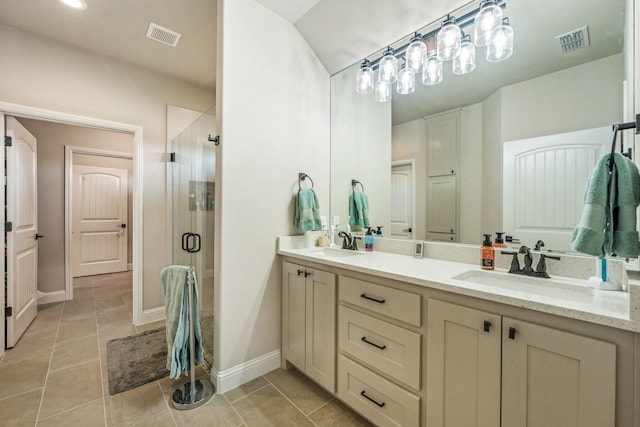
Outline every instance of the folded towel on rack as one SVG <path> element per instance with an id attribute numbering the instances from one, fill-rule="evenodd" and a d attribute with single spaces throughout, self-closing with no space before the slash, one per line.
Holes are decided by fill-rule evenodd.
<path id="1" fill-rule="evenodd" d="M 168 351 L 166 368 L 170 371 L 170 378 L 178 378 L 182 371 L 188 372 L 190 368 L 190 345 L 189 340 L 190 334 L 189 313 L 190 309 L 188 285 L 193 286 L 193 314 L 195 341 L 195 361 L 199 364 L 203 363 L 202 341 L 199 312 L 197 279 L 195 272 L 191 267 L 176 265 L 171 265 L 161 270 L 161 276 L 166 316 L 166 335 Z"/>
<path id="2" fill-rule="evenodd" d="M 636 208 L 640 200 L 640 178 L 637 168 L 633 162 L 619 153 L 614 153 L 613 168 L 610 173 L 609 168 L 611 154 L 606 154 L 599 160 L 586 185 L 584 199 L 584 207 L 580 222 L 573 231 L 571 238 L 571 246 L 574 250 L 591 255 L 601 257 L 615 253 L 622 257 L 637 257 L 640 249 L 636 227 Z"/>
<path id="3" fill-rule="evenodd" d="M 363 192 L 357 191 L 353 191 L 349 198 L 349 224 L 353 230 L 357 231 L 370 226 L 369 217 L 369 203 L 367 195 Z"/>
<path id="4" fill-rule="evenodd" d="M 321 230 L 323 225 L 321 224 L 319 203 L 315 191 L 311 188 L 302 188 L 298 191 L 295 203 L 295 212 L 294 225 L 301 232 L 312 230 Z"/>

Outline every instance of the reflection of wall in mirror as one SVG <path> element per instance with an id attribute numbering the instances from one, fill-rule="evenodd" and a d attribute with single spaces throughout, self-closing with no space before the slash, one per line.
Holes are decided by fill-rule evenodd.
<path id="1" fill-rule="evenodd" d="M 504 87 L 480 103 L 465 107 L 461 109 L 460 206 L 460 243 L 478 243 L 482 233 L 493 233 L 502 229 L 502 143 L 506 141 L 567 132 L 610 125 L 622 120 L 623 98 L 623 54 L 616 54 L 611 56 L 526 81 Z M 394 126 L 394 139 L 392 145 L 392 159 L 423 156 L 416 141 L 424 141 L 424 119 Z"/>

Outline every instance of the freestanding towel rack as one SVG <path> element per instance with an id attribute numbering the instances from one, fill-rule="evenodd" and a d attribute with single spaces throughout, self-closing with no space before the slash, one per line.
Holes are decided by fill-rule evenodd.
<path id="1" fill-rule="evenodd" d="M 203 405 L 210 399 L 215 391 L 215 386 L 207 379 L 196 379 L 195 344 L 195 327 L 194 312 L 199 308 L 194 306 L 194 295 L 196 283 L 195 276 L 195 270 L 193 266 L 189 266 L 187 273 L 187 279 L 189 310 L 189 331 L 190 371 L 190 380 L 175 390 L 172 397 L 173 405 L 176 409 L 183 410 L 193 409 Z"/>

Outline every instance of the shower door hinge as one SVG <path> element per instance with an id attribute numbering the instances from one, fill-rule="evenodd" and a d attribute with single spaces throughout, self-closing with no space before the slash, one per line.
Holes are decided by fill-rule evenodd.
<path id="1" fill-rule="evenodd" d="M 12 222 L 6 222 L 5 225 L 5 232 L 11 232 L 12 230 Z"/>
<path id="2" fill-rule="evenodd" d="M 175 152 L 171 152 L 170 154 L 169 152 L 169 162 L 175 162 L 176 160 L 176 154 Z"/>
<path id="3" fill-rule="evenodd" d="M 8 146 L 12 146 L 12 137 L 10 136 L 5 136 L 5 146 L 10 147 Z"/>
<path id="4" fill-rule="evenodd" d="M 5 318 L 12 317 L 12 307 L 5 307 Z"/>

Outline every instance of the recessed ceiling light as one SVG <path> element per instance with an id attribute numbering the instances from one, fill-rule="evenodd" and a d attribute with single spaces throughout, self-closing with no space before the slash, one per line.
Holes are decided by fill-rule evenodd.
<path id="1" fill-rule="evenodd" d="M 84 10 L 88 7 L 87 6 L 84 0 L 59 0 L 63 3 L 72 8 L 79 10 Z"/>

